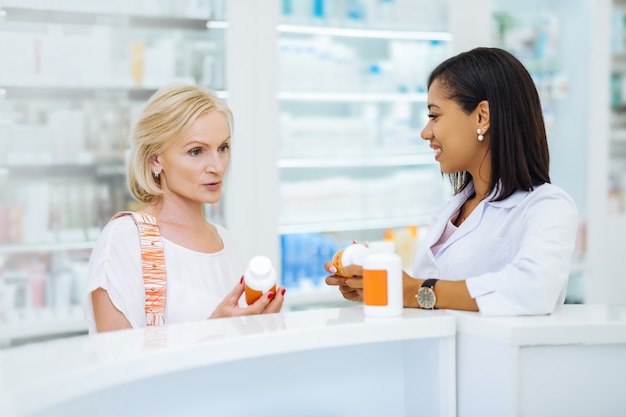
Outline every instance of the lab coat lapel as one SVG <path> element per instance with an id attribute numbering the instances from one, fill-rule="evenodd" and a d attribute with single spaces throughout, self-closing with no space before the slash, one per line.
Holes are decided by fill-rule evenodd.
<path id="1" fill-rule="evenodd" d="M 448 246 L 452 244 L 456 241 L 468 234 L 475 229 L 480 223 L 482 219 L 483 214 L 486 207 L 486 203 L 484 199 L 478 205 L 471 214 L 450 237 L 446 243 L 441 247 L 440 252 L 443 252 Z"/>
<path id="2" fill-rule="evenodd" d="M 430 225 L 430 228 L 426 238 L 426 243 L 428 250 L 427 252 L 429 257 L 434 261 L 434 257 L 431 248 L 440 238 L 451 216 L 457 211 L 467 198 L 467 196 L 473 191 L 473 187 L 469 190 L 465 190 L 455 195 L 438 215 L 437 219 Z"/>
<path id="3" fill-rule="evenodd" d="M 444 252 L 446 248 L 478 227 L 481 222 L 484 215 L 485 211 L 489 205 L 498 208 L 510 209 L 518 204 L 529 192 L 524 191 L 517 191 L 503 201 L 491 202 L 488 200 L 493 197 L 493 192 L 485 199 L 481 201 L 471 214 L 451 236 L 441 248 L 439 252 L 440 253 Z M 458 208 L 465 201 L 465 197 L 454 207 Z M 437 241 L 443 231 L 443 227 L 436 240 L 430 244 L 432 245 Z M 455 212 L 453 211 L 448 215 L 448 219 Z"/>

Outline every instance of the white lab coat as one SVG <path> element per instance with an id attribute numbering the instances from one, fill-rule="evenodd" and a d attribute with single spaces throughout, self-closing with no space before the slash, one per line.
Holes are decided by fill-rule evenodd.
<path id="1" fill-rule="evenodd" d="M 572 198 L 560 188 L 551 184 L 543 184 L 530 192 L 518 191 L 503 201 L 489 202 L 489 197 L 481 202 L 434 256 L 431 248 L 440 238 L 448 221 L 473 191 L 471 183 L 466 189 L 452 198 L 433 219 L 425 240 L 418 250 L 412 273 L 414 278 L 437 278 L 449 280 L 465 280 L 471 296 L 476 299 L 480 312 L 487 315 L 526 315 L 551 314 L 564 300 L 578 226 L 578 213 Z"/>

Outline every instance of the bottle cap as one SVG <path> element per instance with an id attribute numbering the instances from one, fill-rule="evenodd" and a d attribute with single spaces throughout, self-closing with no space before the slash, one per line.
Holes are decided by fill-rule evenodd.
<path id="1" fill-rule="evenodd" d="M 395 245 L 393 242 L 389 241 L 375 241 L 369 243 L 368 246 L 371 252 L 376 253 L 394 253 L 395 251 Z"/>
<path id="2" fill-rule="evenodd" d="M 354 243 L 339 250 L 333 257 L 332 262 L 337 270 L 337 276 L 350 277 L 351 275 L 346 274 L 343 269 L 345 266 L 352 265 L 358 265 L 362 266 L 366 258 L 369 253 L 369 249 L 365 246 L 361 244 Z"/>
<path id="3" fill-rule="evenodd" d="M 350 264 L 358 265 L 362 266 L 370 250 L 365 246 L 361 244 L 353 244 L 347 247 L 346 247 L 343 253 L 342 260 L 343 266 L 352 265 Z"/>
<path id="4" fill-rule="evenodd" d="M 272 270 L 272 266 L 271 261 L 268 257 L 264 256 L 254 256 L 249 263 L 249 270 L 252 275 L 257 279 L 263 279 L 267 277 L 271 274 Z"/>

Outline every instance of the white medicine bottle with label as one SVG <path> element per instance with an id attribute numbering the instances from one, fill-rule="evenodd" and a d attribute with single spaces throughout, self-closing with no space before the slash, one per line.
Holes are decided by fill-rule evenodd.
<path id="1" fill-rule="evenodd" d="M 264 294 L 270 291 L 276 293 L 276 273 L 269 258 L 265 256 L 255 256 L 250 260 L 244 275 L 245 298 L 248 305 L 252 304 Z"/>
<path id="2" fill-rule="evenodd" d="M 363 280 L 364 312 L 365 316 L 382 317 L 397 316 L 402 314 L 403 307 L 402 264 L 400 256 L 395 253 L 395 246 L 393 242 L 385 241 L 378 242 L 369 242 L 369 249 L 370 252 L 365 260 L 363 267 Z"/>

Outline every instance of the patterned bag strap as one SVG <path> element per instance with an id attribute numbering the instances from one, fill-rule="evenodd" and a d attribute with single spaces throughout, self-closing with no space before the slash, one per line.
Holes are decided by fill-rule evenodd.
<path id="1" fill-rule="evenodd" d="M 166 279 L 166 269 L 164 252 L 157 219 L 148 214 L 135 212 L 125 211 L 116 214 L 113 219 L 126 215 L 132 216 L 138 228 L 140 237 L 142 264 L 142 271 L 146 296 L 145 301 L 145 312 L 148 326 L 160 326 L 165 324 Z"/>

